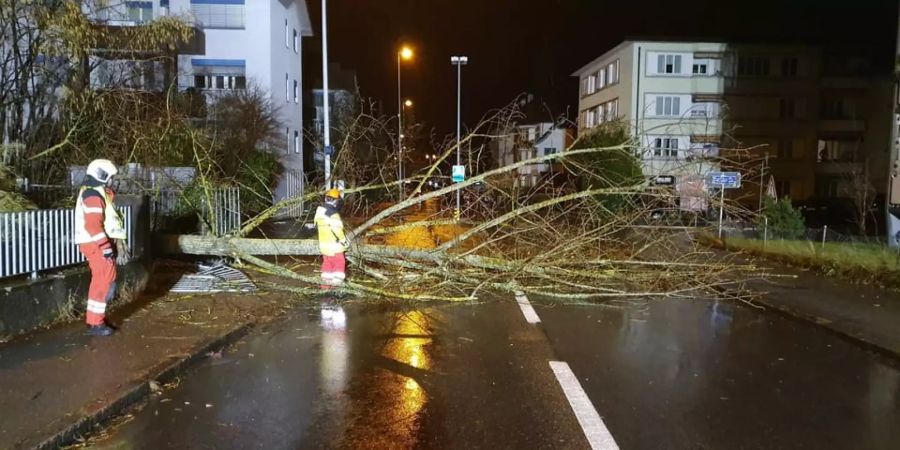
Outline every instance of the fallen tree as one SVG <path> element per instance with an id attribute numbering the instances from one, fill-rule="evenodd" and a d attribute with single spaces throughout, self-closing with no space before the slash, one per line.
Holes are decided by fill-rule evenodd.
<path id="1" fill-rule="evenodd" d="M 458 300 L 475 298 L 480 291 L 522 293 L 574 300 L 696 295 L 739 296 L 742 282 L 759 274 L 754 266 L 711 257 L 707 251 L 695 245 L 687 233 L 644 224 L 651 211 L 673 203 L 673 192 L 650 186 L 637 165 L 635 144 L 619 133 L 609 133 L 585 142 L 581 140 L 565 152 L 526 158 L 432 191 L 423 191 L 427 180 L 433 179 L 443 159 L 455 153 L 455 144 L 446 148 L 441 158 L 412 178 L 417 186 L 407 197 L 394 200 L 360 218 L 349 234 L 353 243 L 348 253 L 352 277 L 343 290 L 359 295 L 412 300 Z M 289 199 L 246 221 L 240 233 L 233 236 L 163 236 L 162 247 L 167 253 L 234 257 L 252 269 L 291 280 L 285 283 L 268 287 L 307 293 L 320 283 L 314 272 L 299 270 L 319 253 L 317 240 L 253 238 L 247 237 L 282 208 L 317 199 L 319 192 L 310 192 L 303 198 Z M 389 173 L 381 173 L 375 182 L 346 189 L 347 197 L 391 190 L 405 180 L 392 180 Z M 521 170 L 543 164 L 558 169 L 536 186 L 524 187 L 517 182 Z M 453 220 L 451 205 L 457 191 L 466 194 L 462 221 Z M 460 145 L 479 136 L 499 136 L 506 132 L 481 124 Z M 515 111 L 503 110 L 486 123 L 506 123 Z M 628 169 L 606 174 L 614 160 Z M 618 136 L 617 140 L 604 142 L 603 136 Z"/>

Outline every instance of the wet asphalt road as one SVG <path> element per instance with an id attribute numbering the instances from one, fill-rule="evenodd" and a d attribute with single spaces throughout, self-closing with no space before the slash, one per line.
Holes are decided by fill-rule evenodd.
<path id="1" fill-rule="evenodd" d="M 621 449 L 900 449 L 900 371 L 895 363 L 871 354 L 819 328 L 741 306 L 700 300 L 674 300 L 620 304 L 618 308 L 552 305 L 532 297 L 542 323 L 529 325 L 514 300 L 500 297 L 471 305 L 428 305 L 407 309 L 386 305 L 356 304 L 299 310 L 290 317 L 259 330 L 220 357 L 213 357 L 185 376 L 180 385 L 151 400 L 141 412 L 93 447 L 139 449 L 184 448 L 589 448 L 589 443 L 548 361 L 567 362 L 613 438 Z"/>

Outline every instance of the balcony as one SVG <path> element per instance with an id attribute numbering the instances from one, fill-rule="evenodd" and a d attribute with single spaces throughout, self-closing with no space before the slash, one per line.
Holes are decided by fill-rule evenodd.
<path id="1" fill-rule="evenodd" d="M 818 120 L 817 129 L 820 133 L 858 134 L 865 132 L 866 128 L 865 120 L 846 118 L 823 118 Z"/>
<path id="2" fill-rule="evenodd" d="M 818 175 L 836 175 L 847 176 L 858 171 L 862 170 L 862 163 L 850 161 L 823 161 L 816 164 L 815 169 L 815 173 Z"/>

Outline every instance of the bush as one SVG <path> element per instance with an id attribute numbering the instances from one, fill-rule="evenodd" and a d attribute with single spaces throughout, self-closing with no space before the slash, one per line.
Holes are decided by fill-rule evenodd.
<path id="1" fill-rule="evenodd" d="M 765 199 L 763 212 L 757 219 L 757 223 L 758 227 L 762 228 L 766 226 L 766 219 L 768 219 L 768 231 L 769 235 L 775 238 L 786 239 L 799 239 L 805 232 L 806 226 L 803 217 L 799 210 L 793 207 L 790 199 L 786 198 L 779 200 L 768 197 Z"/>

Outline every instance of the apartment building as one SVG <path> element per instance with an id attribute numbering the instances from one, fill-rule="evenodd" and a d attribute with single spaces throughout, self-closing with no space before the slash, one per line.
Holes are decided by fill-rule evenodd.
<path id="1" fill-rule="evenodd" d="M 574 138 L 572 131 L 564 126 L 550 122 L 537 122 L 517 125 L 507 134 L 491 141 L 490 148 L 494 160 L 498 166 L 510 165 L 516 162 L 557 153 L 565 151 L 573 142 Z M 541 163 L 528 165 L 518 168 L 515 174 L 518 185 L 524 187 L 533 187 L 539 185 L 540 181 L 550 173 L 554 167 L 552 163 Z"/>
<path id="2" fill-rule="evenodd" d="M 840 206 L 848 210 L 863 185 L 879 194 L 885 191 L 889 150 L 891 118 L 891 84 L 888 73 L 879 69 L 875 59 L 864 50 L 814 47 L 732 45 L 726 57 L 726 82 L 724 94 L 728 109 L 723 121 L 728 132 L 725 146 L 732 149 L 744 148 L 751 150 L 739 153 L 733 152 L 730 158 L 759 161 L 760 169 L 741 194 L 748 204 L 759 204 L 760 184 L 774 178 L 777 195 L 811 206 Z"/>
<path id="3" fill-rule="evenodd" d="M 583 132 L 608 120 L 625 120 L 642 146 L 640 153 L 647 176 L 674 175 L 678 186 L 686 179 L 701 179 L 724 163 L 723 169 L 740 170 L 746 174 L 741 191 L 731 193 L 749 206 L 757 207 L 770 177 L 774 178 L 778 195 L 799 202 L 836 202 L 850 198 L 861 174 L 870 174 L 870 184 L 880 192 L 884 192 L 888 147 L 890 128 L 891 86 L 888 73 L 875 67 L 874 58 L 858 49 L 835 49 L 812 46 L 756 45 L 704 42 L 625 41 L 574 73 L 581 84 L 579 107 L 579 132 Z"/>
<path id="4" fill-rule="evenodd" d="M 580 134 L 609 121 L 622 120 L 626 122 L 640 145 L 639 152 L 645 174 L 649 177 L 674 177 L 676 189 L 680 192 L 686 189 L 694 190 L 697 183 L 702 184 L 708 173 L 720 168 L 716 159 L 722 135 L 721 105 L 724 80 L 721 73 L 721 62 L 726 46 L 721 43 L 701 43 L 625 41 L 572 74 L 580 79 L 580 92 L 578 125 Z"/>
<path id="5" fill-rule="evenodd" d="M 306 0 L 157 0 L 143 1 L 95 0 L 86 4 L 85 9 L 95 18 L 110 26 L 129 26 L 142 24 L 166 15 L 178 16 L 191 20 L 202 33 L 201 47 L 191 54 L 180 52 L 177 56 L 177 82 L 180 89 L 196 88 L 211 99 L 223 92 L 255 87 L 269 93 L 284 131 L 284 146 L 279 157 L 286 171 L 272 195 L 276 201 L 302 194 L 304 140 L 303 136 L 302 53 L 303 37 L 313 35 Z M 136 62 L 110 61 L 96 71 L 97 82 L 103 82 L 102 78 L 128 74 L 137 86 L 152 89 L 162 88 L 160 74 L 167 72 L 156 66 L 161 63 L 152 61 Z"/>

